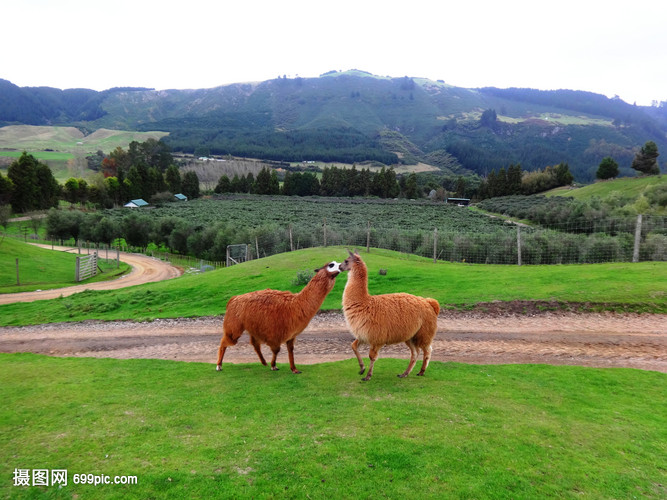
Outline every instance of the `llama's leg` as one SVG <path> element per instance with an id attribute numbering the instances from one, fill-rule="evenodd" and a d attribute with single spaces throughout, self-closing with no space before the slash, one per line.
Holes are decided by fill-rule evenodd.
<path id="1" fill-rule="evenodd" d="M 271 349 L 273 354 L 271 364 L 271 370 L 276 371 L 280 369 L 276 367 L 276 362 L 277 356 L 280 350 L 280 345 L 276 346 L 270 346 Z"/>
<path id="2" fill-rule="evenodd" d="M 238 340 L 238 337 L 235 339 L 226 333 L 224 333 L 221 340 L 220 346 L 218 352 L 218 358 L 216 368 L 217 371 L 221 371 L 221 367 L 224 355 L 227 347 L 231 346 L 236 344 Z"/>
<path id="3" fill-rule="evenodd" d="M 290 367 L 291 371 L 296 374 L 300 374 L 301 372 L 295 367 L 294 358 L 294 354 L 293 352 L 295 339 L 291 339 L 286 342 L 286 344 L 288 351 L 288 355 Z"/>
<path id="4" fill-rule="evenodd" d="M 424 354 L 423 361 L 421 369 L 418 373 L 417 375 L 422 377 L 425 373 L 425 371 L 428 366 L 430 359 L 432 350 L 432 346 L 430 343 L 428 346 L 424 348 Z"/>
<path id="5" fill-rule="evenodd" d="M 261 363 L 266 367 L 267 363 L 261 351 L 260 344 L 260 343 L 256 338 L 251 335 L 250 338 L 251 344 L 253 345 L 254 349 L 258 356 Z"/>
<path id="6" fill-rule="evenodd" d="M 417 350 L 415 346 L 412 341 L 413 340 L 409 340 L 404 343 L 409 347 L 411 352 L 411 356 L 409 364 L 407 368 L 404 373 L 398 375 L 398 377 L 403 378 L 407 377 L 410 374 L 416 363 L 417 354 Z"/>
<path id="7" fill-rule="evenodd" d="M 365 366 L 361 356 L 358 350 L 359 341 L 360 340 L 356 339 L 352 342 L 351 346 L 358 360 L 359 366 L 360 366 L 360 370 L 359 374 L 363 374 L 365 370 Z"/>
<path id="8" fill-rule="evenodd" d="M 375 362 L 378 356 L 379 351 L 382 346 L 376 346 L 371 345 L 369 352 L 369 356 L 370 360 L 369 369 L 367 375 L 361 380 L 367 381 L 371 379 Z"/>

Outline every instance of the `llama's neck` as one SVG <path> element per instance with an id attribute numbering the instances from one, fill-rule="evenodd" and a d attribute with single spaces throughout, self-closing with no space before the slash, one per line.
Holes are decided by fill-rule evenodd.
<path id="1" fill-rule="evenodd" d="M 330 290 L 329 279 L 327 276 L 316 275 L 298 294 L 299 300 L 302 304 L 302 308 L 305 313 L 314 315 L 321 306 Z"/>
<path id="2" fill-rule="evenodd" d="M 354 268 L 349 271 L 348 277 L 343 296 L 344 303 L 348 303 L 364 301 L 369 297 L 368 288 L 368 272 L 364 263 L 358 263 Z"/>

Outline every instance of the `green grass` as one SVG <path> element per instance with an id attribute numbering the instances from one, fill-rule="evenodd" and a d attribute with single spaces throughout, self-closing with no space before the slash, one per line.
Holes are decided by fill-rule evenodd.
<path id="1" fill-rule="evenodd" d="M 114 262 L 106 263 L 103 259 L 99 259 L 98 263 L 103 272 L 94 277 L 79 283 L 75 281 L 76 258 L 79 254 L 44 249 L 9 238 L 5 238 L 0 245 L 0 293 L 12 293 L 59 288 L 77 284 L 90 283 L 112 279 L 128 272 L 131 266 L 121 262 L 117 270 Z M 17 285 L 16 274 L 16 258 L 19 258 L 19 277 L 20 285 Z"/>
<path id="2" fill-rule="evenodd" d="M 658 176 L 651 176 L 631 178 L 620 178 L 612 180 L 598 182 L 575 189 L 563 188 L 558 188 L 544 194 L 547 196 L 563 196 L 585 201 L 593 198 L 606 199 L 613 195 L 617 195 L 626 198 L 635 199 L 648 188 L 656 185 L 667 184 L 667 176 L 660 175 Z"/>
<path id="3" fill-rule="evenodd" d="M 31 153 L 36 159 L 47 162 L 50 161 L 66 161 L 75 157 L 70 153 L 57 152 L 51 151 L 35 151 L 37 152 Z M 0 156 L 4 157 L 15 158 L 19 158 L 23 153 L 23 151 L 0 151 Z"/>
<path id="4" fill-rule="evenodd" d="M 656 372 L 539 365 L 480 366 L 433 362 L 425 377 L 396 378 L 407 362 L 381 357 L 371 383 L 360 382 L 356 360 L 306 366 L 300 376 L 293 375 L 283 363 L 277 373 L 258 364 L 225 365 L 221 373 L 210 364 L 150 360 L 66 359 L 26 354 L 0 354 L 0 468 L 2 497 L 23 498 L 386 498 L 666 498 L 664 459 L 667 453 L 667 375 Z M 67 487 L 13 487 L 14 469 L 67 469 Z M 137 475 L 138 485 L 85 486 L 73 484 L 73 474 Z"/>
<path id="5" fill-rule="evenodd" d="M 439 262 L 435 264 L 429 259 L 406 255 L 390 251 L 372 249 L 370 254 L 361 253 L 369 268 L 369 289 L 372 294 L 406 292 L 435 298 L 444 307 L 465 307 L 482 302 L 528 300 L 586 303 L 593 309 L 597 307 L 644 312 L 667 313 L 667 262 L 617 263 L 587 265 L 527 266 L 476 265 Z M 110 291 L 88 291 L 55 300 L 0 306 L 0 326 L 87 320 L 150 320 L 158 318 L 211 316 L 223 314 L 228 299 L 234 295 L 267 288 L 298 291 L 303 287 L 290 284 L 299 270 L 316 268 L 332 260 L 343 261 L 347 255 L 346 249 L 339 247 L 320 247 L 281 254 L 202 274 L 190 275 L 163 282 Z M 323 304 L 323 310 L 340 310 L 346 275 L 341 273 L 334 288 Z M 380 267 L 387 270 L 386 276 L 379 275 Z"/>

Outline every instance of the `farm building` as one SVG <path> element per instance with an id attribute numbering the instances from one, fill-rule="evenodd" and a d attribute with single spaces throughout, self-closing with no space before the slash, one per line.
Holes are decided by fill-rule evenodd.
<path id="1" fill-rule="evenodd" d="M 470 202 L 470 199 L 466 198 L 453 198 L 449 197 L 451 198 L 447 198 L 446 203 L 451 204 L 455 204 L 459 206 L 468 206 Z"/>
<path id="2" fill-rule="evenodd" d="M 134 199 L 136 200 L 131 200 L 131 201 L 124 205 L 124 207 L 131 208 L 137 208 L 144 207 L 149 205 L 149 203 L 142 199 Z"/>

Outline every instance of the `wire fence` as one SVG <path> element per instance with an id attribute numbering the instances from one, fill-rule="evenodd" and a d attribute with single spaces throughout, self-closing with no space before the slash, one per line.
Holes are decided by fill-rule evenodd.
<path id="1" fill-rule="evenodd" d="M 548 228 L 536 227 L 508 222 L 495 229 L 480 231 L 435 227 L 429 231 L 391 226 L 374 225 L 372 221 L 363 226 L 336 226 L 325 223 L 315 230 L 294 224 L 281 228 L 257 228 L 246 241 L 230 241 L 228 245 L 247 244 L 246 260 L 250 260 L 305 248 L 336 246 L 370 250 L 374 248 L 387 249 L 443 261 L 488 264 L 523 265 L 658 261 L 667 261 L 667 216 L 640 216 L 613 218 L 596 221 L 555 224 Z M 79 253 L 98 251 L 101 259 L 117 258 L 116 251 L 144 253 L 192 271 L 202 271 L 228 266 L 231 260 L 211 260 L 180 254 L 132 247 L 125 244 L 104 245 L 70 240 L 61 243 L 79 247 Z"/>
<path id="2" fill-rule="evenodd" d="M 248 242 L 252 258 L 263 257 L 296 249 L 323 246 L 347 246 L 351 248 L 381 248 L 451 262 L 518 265 L 656 261 L 667 261 L 667 217 L 646 216 L 628 218 L 608 219 L 602 224 L 594 222 L 587 224 L 578 223 L 557 225 L 547 229 L 509 223 L 497 230 L 480 232 L 435 228 L 431 231 L 412 230 L 393 227 L 375 227 L 370 223 L 365 227 L 334 227 L 323 224 L 319 231 L 304 231 L 292 226 L 272 232 L 263 232 L 256 235 L 254 241 Z"/>

